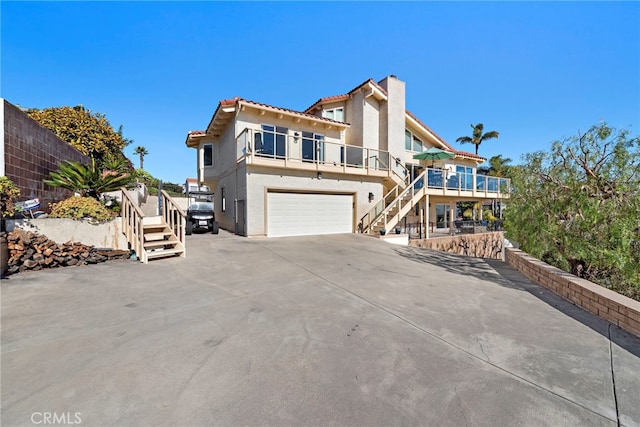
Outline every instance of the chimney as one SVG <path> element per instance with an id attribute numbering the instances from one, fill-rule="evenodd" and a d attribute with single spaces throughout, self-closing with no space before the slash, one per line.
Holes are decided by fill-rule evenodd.
<path id="1" fill-rule="evenodd" d="M 386 141 L 386 147 L 381 146 L 381 149 L 389 151 L 393 157 L 397 157 L 404 158 L 405 119 L 406 112 L 405 101 L 405 83 L 397 78 L 394 74 L 389 76 L 380 81 L 379 85 L 387 91 L 387 101 L 383 107 L 386 110 L 382 117 L 386 116 L 385 123 L 381 123 L 381 145 L 385 145 Z"/>

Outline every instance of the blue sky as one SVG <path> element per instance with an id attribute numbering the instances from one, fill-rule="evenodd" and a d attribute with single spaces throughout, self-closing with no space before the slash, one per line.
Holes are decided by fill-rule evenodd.
<path id="1" fill-rule="evenodd" d="M 82 104 L 93 111 L 104 113 L 115 128 L 122 124 L 125 136 L 135 141 L 125 152 L 138 165 L 132 149 L 141 144 L 148 149 L 144 168 L 165 181 L 182 183 L 189 176 L 196 176 L 195 151 L 184 146 L 187 131 L 206 128 L 219 100 L 236 96 L 292 109 L 304 109 L 320 97 L 344 93 L 370 77 L 377 81 L 392 73 L 407 83 L 407 107 L 453 146 L 473 152 L 473 145 L 459 146 L 454 139 L 471 133 L 470 123 L 483 122 L 486 130 L 499 130 L 501 138 L 483 143 L 479 153 L 487 158 L 500 153 L 518 162 L 523 153 L 548 148 L 551 141 L 575 134 L 603 120 L 638 135 L 640 126 L 640 2 L 282 2 L 274 3 L 260 2 L 1 2 L 1 96 L 19 106 L 40 108 Z"/>

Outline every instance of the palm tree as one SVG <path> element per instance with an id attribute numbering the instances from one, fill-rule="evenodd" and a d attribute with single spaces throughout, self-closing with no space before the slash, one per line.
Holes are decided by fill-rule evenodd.
<path id="1" fill-rule="evenodd" d="M 501 155 L 497 155 L 490 158 L 488 162 L 489 166 L 478 167 L 477 172 L 480 174 L 493 176 L 500 177 L 507 177 L 509 173 L 510 164 L 513 160 L 510 158 L 505 158 Z"/>
<path id="2" fill-rule="evenodd" d="M 471 124 L 471 128 L 474 130 L 471 137 L 467 136 L 463 136 L 456 139 L 456 142 L 463 143 L 471 143 L 475 145 L 475 154 L 478 155 L 478 149 L 482 142 L 489 139 L 499 138 L 499 132 L 495 131 L 489 131 L 483 134 L 484 125 L 481 122 L 476 125 Z"/>
<path id="3" fill-rule="evenodd" d="M 132 182 L 133 178 L 131 174 L 112 171 L 112 173 L 103 173 L 103 171 L 96 167 L 95 161 L 88 165 L 72 161 L 65 161 L 59 165 L 59 169 L 54 172 L 50 172 L 50 179 L 43 180 L 44 184 L 54 187 L 64 188 L 79 194 L 83 197 L 92 197 L 99 200 L 103 192 L 116 191 Z"/>
<path id="4" fill-rule="evenodd" d="M 143 164 L 144 156 L 148 154 L 150 154 L 149 153 L 146 148 L 142 146 L 138 146 L 134 151 L 134 154 L 138 154 L 140 158 L 140 169 L 143 169 Z"/>

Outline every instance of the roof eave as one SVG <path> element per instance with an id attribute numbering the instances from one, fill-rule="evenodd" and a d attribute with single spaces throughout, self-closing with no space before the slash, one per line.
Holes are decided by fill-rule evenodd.
<path id="1" fill-rule="evenodd" d="M 327 126 L 335 126 L 340 129 L 345 129 L 350 127 L 349 123 L 337 121 L 313 115 L 312 114 L 285 109 L 278 108 L 273 106 L 266 105 L 244 100 L 239 100 L 240 108 L 246 107 L 247 108 L 253 108 L 273 113 L 282 117 L 286 116 L 292 118 L 309 120 Z"/>

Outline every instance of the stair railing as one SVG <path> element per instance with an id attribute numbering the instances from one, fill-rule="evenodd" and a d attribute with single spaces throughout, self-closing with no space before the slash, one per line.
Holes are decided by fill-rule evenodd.
<path id="1" fill-rule="evenodd" d="M 146 264 L 148 260 L 146 252 L 144 248 L 144 234 L 143 221 L 144 215 L 142 211 L 133 200 L 126 188 L 122 187 L 121 190 L 122 194 L 121 209 L 121 214 L 123 231 L 132 249 L 134 250 L 140 261 Z"/>
<path id="2" fill-rule="evenodd" d="M 396 206 L 398 207 L 398 211 L 394 216 L 400 214 L 402 210 L 406 205 L 402 204 L 403 199 L 410 193 L 411 197 L 407 203 L 414 205 L 413 201 L 417 193 L 424 193 L 425 189 L 427 186 L 427 170 L 425 170 L 413 180 L 410 184 L 397 194 L 395 198 L 390 202 L 387 205 L 374 219 L 370 221 L 366 229 L 363 226 L 363 232 L 367 232 L 371 230 L 371 227 L 382 219 L 384 220 L 384 227 L 387 228 L 389 219 L 388 216 L 390 211 Z"/>
<path id="3" fill-rule="evenodd" d="M 185 234 L 186 220 L 186 214 L 176 203 L 166 191 L 161 190 L 163 207 L 162 210 L 162 216 L 164 221 L 182 245 L 183 247 L 182 257 L 186 256 Z"/>
<path id="4" fill-rule="evenodd" d="M 359 224 L 359 231 L 362 233 L 366 233 L 371 225 L 373 219 L 377 218 L 387 206 L 391 202 L 397 197 L 399 193 L 405 187 L 398 184 L 388 192 L 360 219 Z"/>

